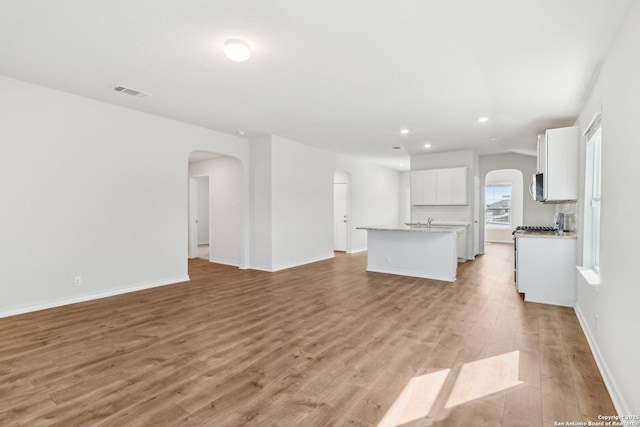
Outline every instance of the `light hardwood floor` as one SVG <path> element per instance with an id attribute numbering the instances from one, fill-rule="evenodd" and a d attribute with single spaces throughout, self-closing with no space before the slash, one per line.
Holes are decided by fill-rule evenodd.
<path id="1" fill-rule="evenodd" d="M 6 425 L 210 426 L 233 425 L 346 425 L 365 426 L 382 424 L 468 426 L 528 426 L 553 425 L 553 421 L 584 421 L 615 412 L 579 324 L 572 309 L 523 302 L 512 284 L 512 245 L 490 244 L 484 257 L 459 265 L 457 282 L 451 283 L 365 272 L 366 254 L 350 255 L 340 254 L 334 259 L 275 273 L 245 271 L 200 260 L 190 260 L 190 282 L 8 318 L 0 320 L 0 425 Z"/>

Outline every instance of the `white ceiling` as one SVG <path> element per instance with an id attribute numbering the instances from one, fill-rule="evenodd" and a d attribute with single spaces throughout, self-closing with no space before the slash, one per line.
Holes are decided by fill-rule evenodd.
<path id="1" fill-rule="evenodd" d="M 432 143 L 431 152 L 473 148 L 482 154 L 512 151 L 530 153 L 535 149 L 536 134 L 547 128 L 573 124 L 592 79 L 633 0 L 333 0 L 311 1 L 289 0 L 165 0 L 143 1 L 119 0 L 0 0 L 0 74 L 228 133 L 246 131 L 248 136 L 271 133 L 310 145 L 367 158 L 398 168 L 410 153 L 424 153 L 423 143 Z M 254 53 L 246 63 L 234 63 L 223 57 L 222 46 L 227 38 L 242 38 L 250 44 Z M 146 98 L 135 98 L 111 91 L 117 83 L 153 94 Z M 477 122 L 478 117 L 487 115 L 491 120 L 483 125 Z M 403 126 L 412 130 L 408 136 L 398 134 Z M 397 144 L 406 150 L 391 150 Z"/>

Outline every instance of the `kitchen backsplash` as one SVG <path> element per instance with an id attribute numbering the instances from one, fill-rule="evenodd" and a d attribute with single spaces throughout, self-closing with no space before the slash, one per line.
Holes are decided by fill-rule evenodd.
<path id="1" fill-rule="evenodd" d="M 430 217 L 435 221 L 451 221 L 470 222 L 470 206 L 411 206 L 411 222 L 426 222 Z"/>
<path id="2" fill-rule="evenodd" d="M 565 202 L 556 204 L 556 213 L 565 213 L 565 230 L 575 231 L 577 228 L 577 202 Z"/>

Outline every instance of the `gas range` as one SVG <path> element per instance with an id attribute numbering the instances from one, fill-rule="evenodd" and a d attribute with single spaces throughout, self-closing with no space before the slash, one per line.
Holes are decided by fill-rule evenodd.
<path id="1" fill-rule="evenodd" d="M 552 226 L 518 226 L 513 230 L 512 235 L 515 235 L 516 232 L 521 231 L 526 231 L 547 232 L 552 232 L 557 231 L 557 228 Z"/>

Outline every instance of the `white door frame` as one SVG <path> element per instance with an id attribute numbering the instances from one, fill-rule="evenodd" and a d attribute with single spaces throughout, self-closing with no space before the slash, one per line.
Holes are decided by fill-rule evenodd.
<path id="1" fill-rule="evenodd" d="M 189 176 L 188 191 L 188 258 L 191 259 L 197 258 L 198 253 L 197 246 L 197 181 L 194 176 Z"/>

